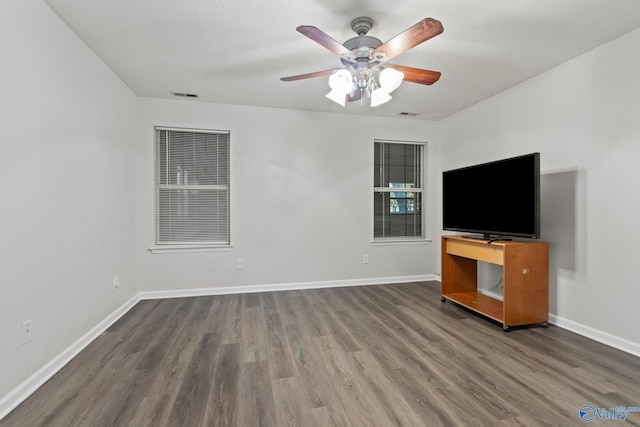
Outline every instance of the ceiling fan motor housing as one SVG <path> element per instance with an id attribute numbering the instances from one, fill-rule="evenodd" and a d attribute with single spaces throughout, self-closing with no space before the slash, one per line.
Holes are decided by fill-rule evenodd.
<path id="1" fill-rule="evenodd" d="M 354 53 L 354 61 L 359 61 L 364 60 L 369 61 L 371 59 L 371 52 L 382 45 L 382 41 L 377 38 L 370 36 L 362 35 L 351 38 L 342 45 Z M 344 65 L 348 65 L 353 62 L 347 59 L 341 58 L 341 60 Z"/>
<path id="2" fill-rule="evenodd" d="M 363 90 L 368 88 L 372 69 L 378 65 L 380 58 L 372 58 L 372 52 L 383 44 L 381 40 L 375 37 L 366 35 L 373 25 L 373 20 L 367 17 L 360 17 L 352 20 L 351 27 L 358 35 L 344 42 L 343 46 L 352 52 L 352 55 L 343 56 L 340 61 L 351 71 L 354 76 L 354 90 Z"/>

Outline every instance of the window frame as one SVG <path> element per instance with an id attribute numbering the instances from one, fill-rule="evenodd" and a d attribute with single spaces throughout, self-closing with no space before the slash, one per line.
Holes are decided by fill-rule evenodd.
<path id="1" fill-rule="evenodd" d="M 373 157 L 374 179 L 372 209 L 373 212 L 372 243 L 381 245 L 394 244 L 421 244 L 431 242 L 427 236 L 426 227 L 427 222 L 426 213 L 426 208 L 427 194 L 426 183 L 427 155 L 428 143 L 421 141 L 374 139 L 374 150 Z M 420 235 L 408 236 L 376 236 L 376 196 L 381 193 L 415 193 L 419 193 L 421 198 L 420 211 Z M 376 160 L 378 144 L 391 144 L 412 145 L 421 147 L 419 157 L 419 173 L 417 176 L 419 180 L 419 186 L 402 188 L 392 187 L 380 187 L 380 182 L 375 182 L 376 174 L 375 167 L 383 168 L 383 164 L 376 166 Z M 382 178 L 382 170 L 378 175 Z M 390 211 L 388 215 L 394 215 Z"/>
<path id="2" fill-rule="evenodd" d="M 153 133 L 153 190 L 154 206 L 153 210 L 154 216 L 154 244 L 150 246 L 149 251 L 153 253 L 196 252 L 221 251 L 231 250 L 231 185 L 230 181 L 231 177 L 230 169 L 231 157 L 231 132 L 227 130 L 171 127 L 163 126 L 155 126 Z M 227 135 L 226 170 L 226 185 L 186 185 L 184 189 L 189 190 L 221 189 L 226 191 L 226 231 L 227 239 L 223 241 L 183 241 L 179 242 L 161 241 L 159 232 L 160 222 L 159 194 L 161 188 L 170 189 L 177 186 L 172 184 L 160 184 L 158 178 L 159 158 L 158 153 L 159 133 L 164 131 L 200 134 L 206 134 Z"/>

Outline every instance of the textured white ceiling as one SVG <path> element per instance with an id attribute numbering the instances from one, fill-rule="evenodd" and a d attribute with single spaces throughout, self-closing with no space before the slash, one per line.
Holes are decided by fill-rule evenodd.
<path id="1" fill-rule="evenodd" d="M 402 112 L 418 113 L 417 119 L 439 120 L 558 65 L 589 50 L 640 27 L 640 0 L 262 0 L 44 0 L 113 70 L 138 96 L 172 98 L 171 91 L 197 93 L 200 101 L 395 117 Z M 443 23 L 444 33 L 394 58 L 392 63 L 440 71 L 443 75 L 435 85 L 425 86 L 406 82 L 396 91 L 389 103 L 372 109 L 353 101 L 344 108 L 323 97 L 329 91 L 326 77 L 283 83 L 279 77 L 329 69 L 340 65 L 338 57 L 295 30 L 298 25 L 314 25 L 342 43 L 355 35 L 349 23 L 359 15 L 373 18 L 374 26 L 369 34 L 385 42 L 425 17 L 435 18 Z"/>

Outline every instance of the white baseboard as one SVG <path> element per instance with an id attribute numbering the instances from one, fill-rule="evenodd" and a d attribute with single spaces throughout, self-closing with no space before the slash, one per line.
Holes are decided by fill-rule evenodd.
<path id="1" fill-rule="evenodd" d="M 283 284 L 258 285 L 180 290 L 140 292 L 109 315 L 102 321 L 22 383 L 10 392 L 0 400 L 0 421 L 61 369 L 79 353 L 104 332 L 141 300 L 153 299 L 215 295 L 305 289 L 370 285 L 436 280 L 438 276 L 434 275 L 422 275 L 385 278 L 344 280 L 340 281 L 306 282 Z"/>
<path id="2" fill-rule="evenodd" d="M 36 372 L 8 394 L 0 400 L 0 421 L 26 399 L 61 369 L 78 354 L 132 308 L 141 299 L 136 295 L 113 312 L 93 328 L 86 333 Z"/>
<path id="3" fill-rule="evenodd" d="M 178 290 L 154 291 L 140 292 L 138 295 L 141 300 L 189 297 L 197 296 L 222 295 L 261 292 L 265 292 L 308 289 L 315 289 L 337 287 L 362 286 L 425 281 L 438 280 L 436 275 L 421 275 L 419 276 L 407 276 L 380 278 L 343 280 L 335 281 L 304 282 L 260 285 L 231 286 L 227 287 L 201 288 Z"/>
<path id="4" fill-rule="evenodd" d="M 78 354 L 141 300 L 153 299 L 246 293 L 309 289 L 388 284 L 427 281 L 439 281 L 440 277 L 436 275 L 422 275 L 420 276 L 405 276 L 385 278 L 343 280 L 337 281 L 308 282 L 260 285 L 251 285 L 232 287 L 200 288 L 196 289 L 140 292 L 125 303 L 21 384 L 0 400 L 0 421 L 61 369 Z M 552 314 L 550 314 L 550 323 L 612 347 L 640 357 L 640 344 L 613 335 Z"/>
<path id="5" fill-rule="evenodd" d="M 579 323 L 550 313 L 549 316 L 549 322 L 559 327 L 570 331 L 604 344 L 639 357 L 640 357 L 640 344 Z"/>

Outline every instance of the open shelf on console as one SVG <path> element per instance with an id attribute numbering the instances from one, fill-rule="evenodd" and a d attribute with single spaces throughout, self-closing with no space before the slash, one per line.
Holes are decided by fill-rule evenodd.
<path id="1" fill-rule="evenodd" d="M 442 297 L 484 315 L 501 323 L 503 323 L 503 302 L 478 292 L 460 292 L 456 293 L 443 294 Z"/>

